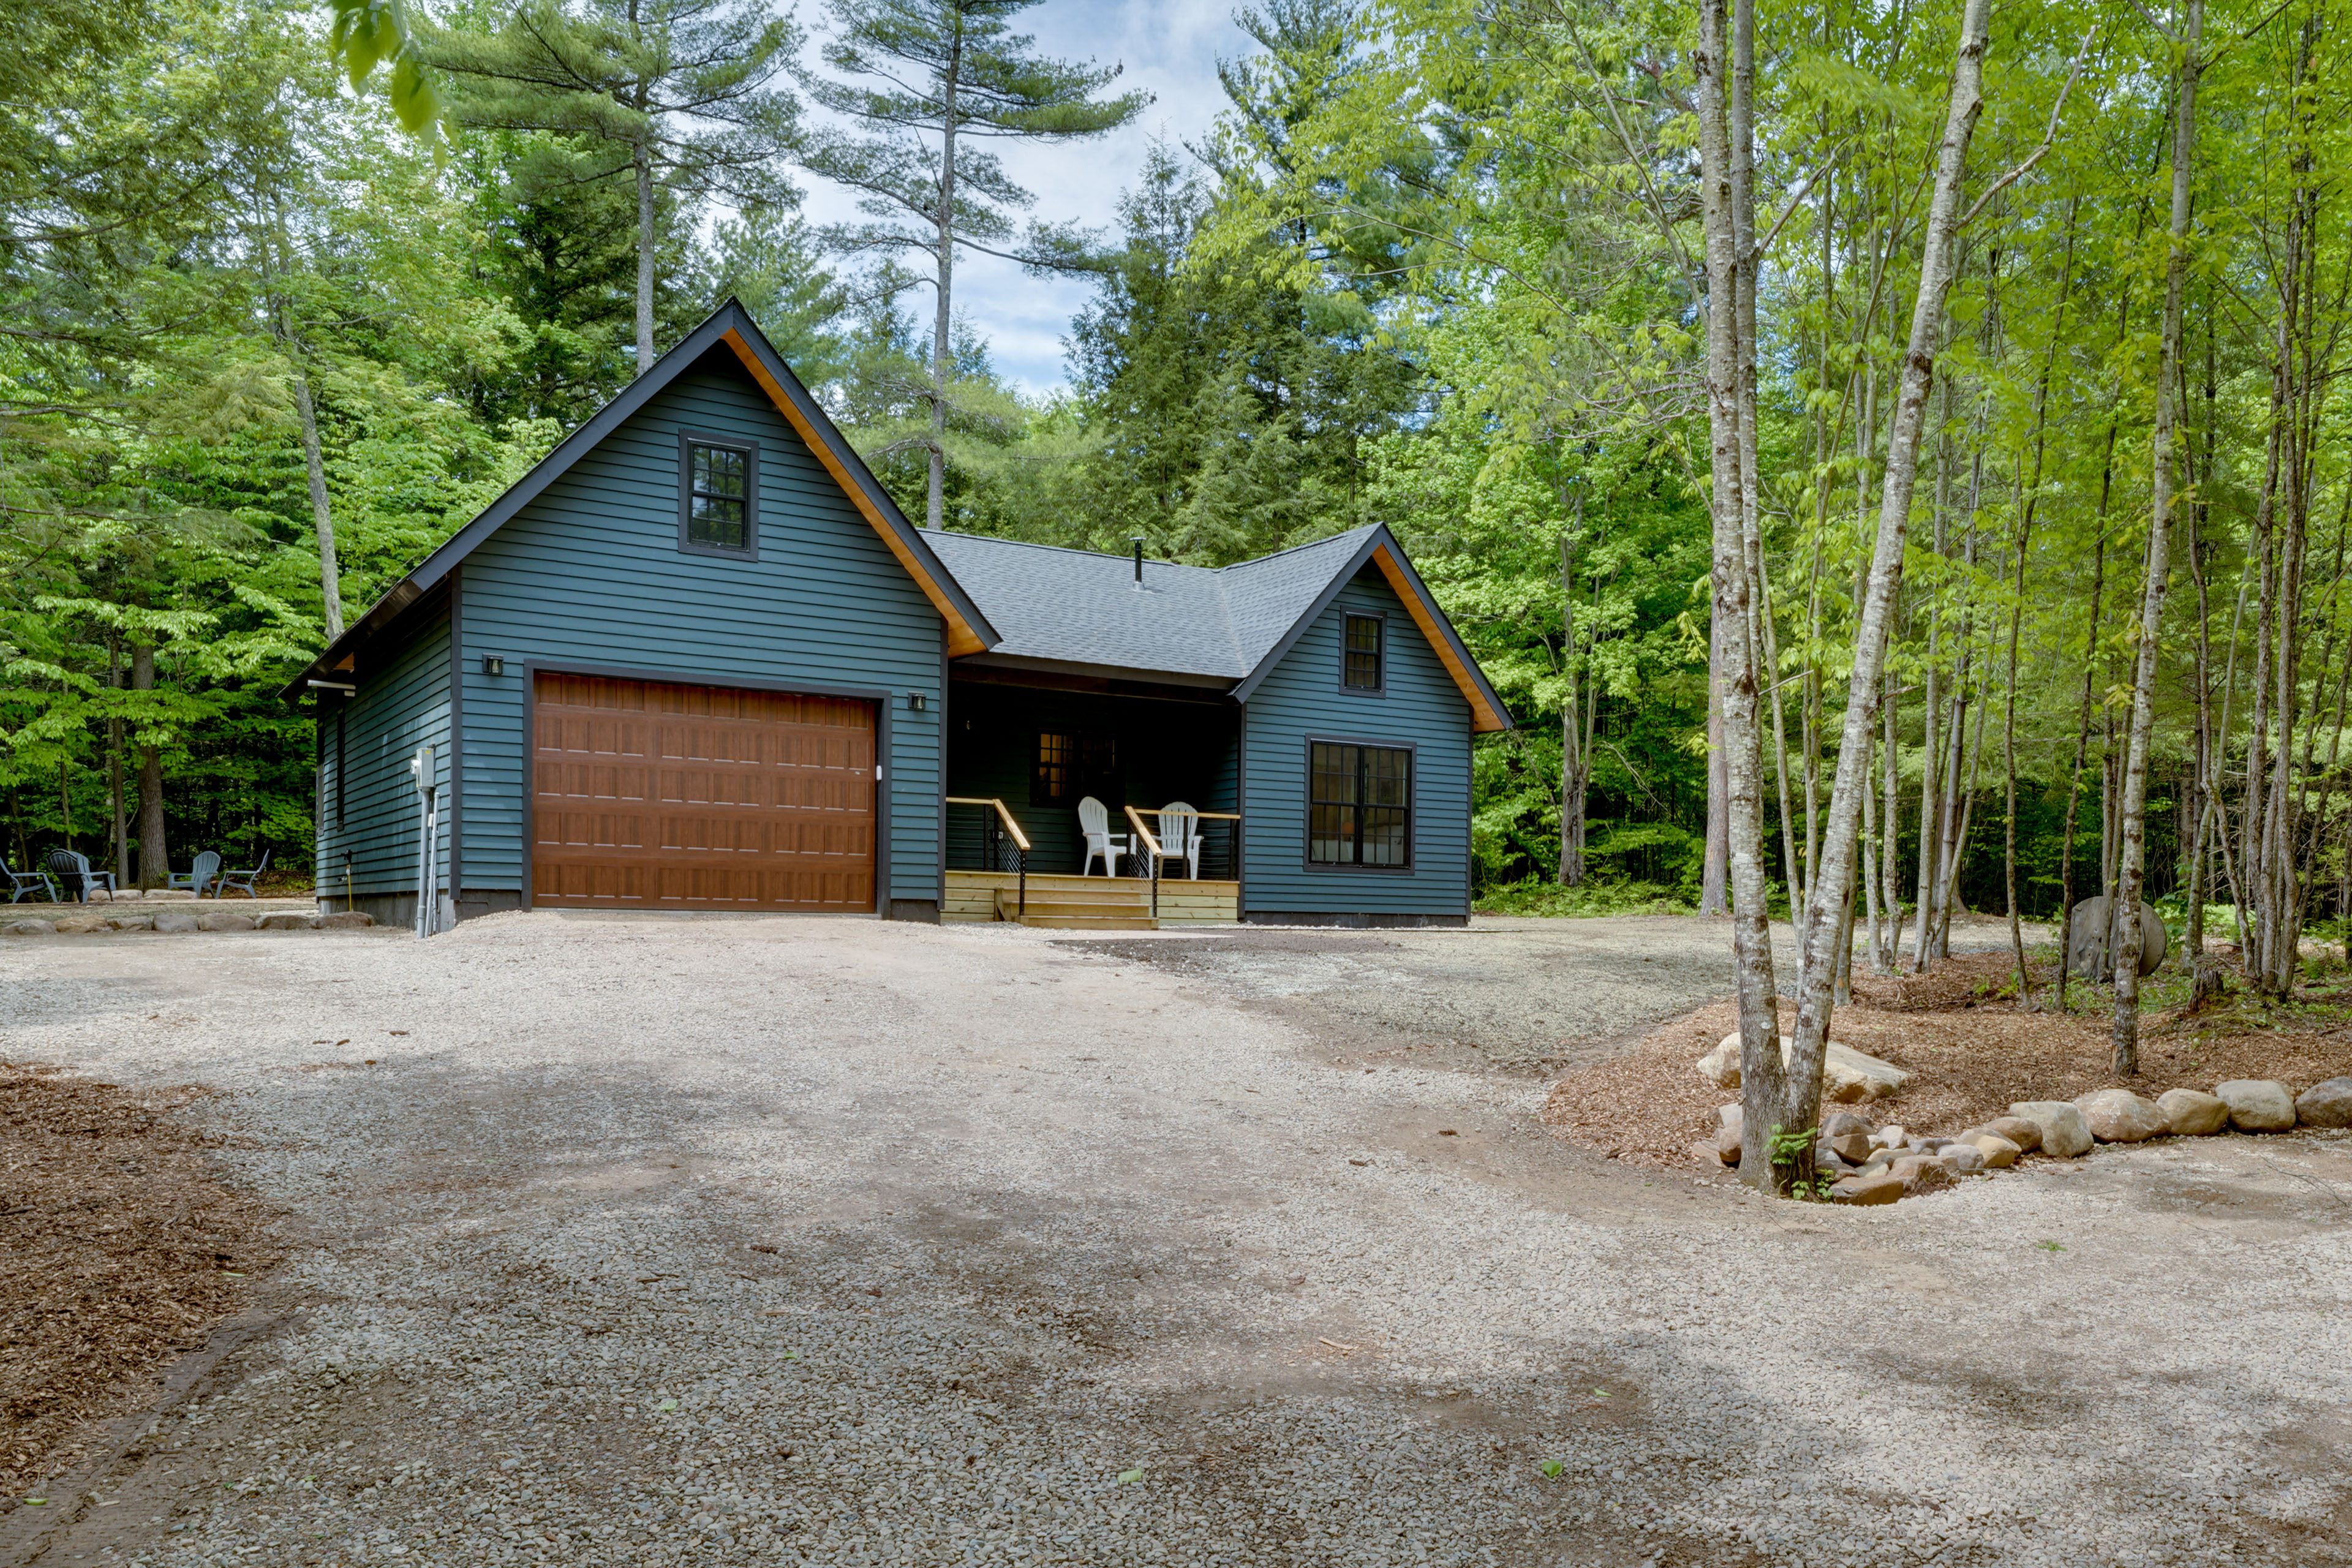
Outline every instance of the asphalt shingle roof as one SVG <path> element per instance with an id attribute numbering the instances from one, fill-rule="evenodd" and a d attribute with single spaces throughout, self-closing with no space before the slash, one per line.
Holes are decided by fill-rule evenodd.
<path id="1" fill-rule="evenodd" d="M 927 531 L 924 537 L 1002 638 L 992 653 L 1133 669 L 1241 679 L 1250 674 L 1357 552 L 1372 529 L 1368 527 L 1221 570 L 1146 560 L 1141 590 L 1137 589 L 1132 558 L 943 531 Z"/>

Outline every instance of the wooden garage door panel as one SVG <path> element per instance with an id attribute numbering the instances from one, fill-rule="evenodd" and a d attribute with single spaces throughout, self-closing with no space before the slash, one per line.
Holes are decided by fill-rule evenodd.
<path id="1" fill-rule="evenodd" d="M 876 900 L 876 731 L 873 704 L 860 700 L 544 673 L 535 677 L 532 902 L 541 906 L 872 910 Z"/>

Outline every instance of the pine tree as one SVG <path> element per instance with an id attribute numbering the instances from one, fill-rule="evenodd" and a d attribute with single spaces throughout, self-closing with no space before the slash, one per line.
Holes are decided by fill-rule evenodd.
<path id="1" fill-rule="evenodd" d="M 772 15 L 764 0 L 530 0 L 492 36 L 442 28 L 431 34 L 426 60 L 454 85 L 456 119 L 466 125 L 559 133 L 601 150 L 601 165 L 587 173 L 597 183 L 629 176 L 634 184 L 636 247 L 635 346 L 638 374 L 653 363 L 661 191 L 677 197 L 722 195 L 749 205 L 790 205 L 794 195 L 782 177 L 782 162 L 799 138 L 797 100 L 770 86 L 800 42 L 791 19 Z"/>
<path id="2" fill-rule="evenodd" d="M 1099 135 L 1129 122 L 1150 100 L 1138 91 L 1104 99 L 1095 97 L 1122 68 L 1048 59 L 1034 54 L 1034 38 L 1008 31 L 1007 20 L 1037 0 L 833 0 L 829 9 L 837 30 L 822 53 L 832 69 L 877 86 L 811 76 L 805 85 L 817 104 L 866 127 L 866 133 L 813 137 L 804 157 L 810 170 L 860 193 L 867 222 L 837 227 L 827 237 L 844 251 L 912 259 L 928 269 L 935 296 L 928 402 L 930 429 L 925 526 L 938 528 L 942 519 L 954 369 L 953 278 L 959 249 L 999 256 L 1040 271 L 1078 270 L 1092 265 L 1082 236 L 1069 228 L 1034 223 L 1016 239 L 1012 213 L 1034 205 L 1034 195 L 1009 178 L 996 154 L 972 147 L 975 139 L 1059 142 Z"/>

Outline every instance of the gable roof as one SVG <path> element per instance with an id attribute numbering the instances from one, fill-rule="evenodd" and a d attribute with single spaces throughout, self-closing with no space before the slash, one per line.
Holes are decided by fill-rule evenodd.
<path id="1" fill-rule="evenodd" d="M 1507 712 L 1388 528 L 1377 524 L 1220 570 L 1146 560 L 1139 590 L 1132 558 L 943 531 L 926 534 L 936 552 L 1003 636 L 989 658 L 1233 681 L 1231 696 L 1244 701 L 1351 579 L 1369 565 L 1381 572 L 1471 706 L 1475 731 L 1510 729 Z"/>
<path id="2" fill-rule="evenodd" d="M 394 584 L 284 689 L 287 699 L 305 694 L 308 679 L 329 673 L 444 580 L 457 565 L 603 440 L 707 354 L 724 346 L 741 364 L 946 620 L 950 655 L 980 652 L 1000 640 L 994 629 L 930 548 L 927 535 L 904 516 L 833 422 L 784 363 L 738 301 L 730 298 L 677 345 L 658 359 L 474 520 Z"/>

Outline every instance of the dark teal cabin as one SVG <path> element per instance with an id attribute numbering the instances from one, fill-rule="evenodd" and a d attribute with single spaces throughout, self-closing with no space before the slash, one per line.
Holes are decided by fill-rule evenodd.
<path id="1" fill-rule="evenodd" d="M 1471 737 L 1509 724 L 1501 705 L 1389 531 L 1375 526 L 1219 571 L 917 529 L 908 522 L 740 309 L 730 301 L 371 608 L 287 692 L 319 702 L 318 889 L 395 922 L 415 920 L 424 806 L 410 759 L 432 747 L 440 845 L 432 876 L 436 923 L 514 908 L 797 910 L 1111 927 L 1208 920 L 1327 923 L 1458 923 L 1468 916 Z M 1099 801 L 1120 856 L 1108 874 L 1083 879 L 1080 805 Z M 1175 802 L 1197 811 L 1198 860 L 1173 858 L 1159 811 Z"/>

